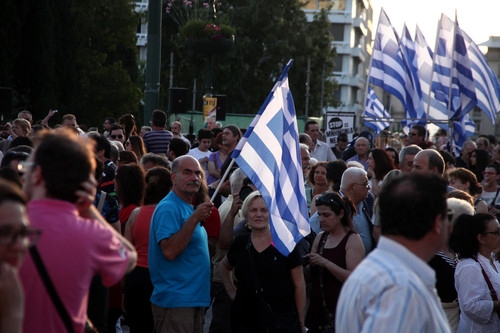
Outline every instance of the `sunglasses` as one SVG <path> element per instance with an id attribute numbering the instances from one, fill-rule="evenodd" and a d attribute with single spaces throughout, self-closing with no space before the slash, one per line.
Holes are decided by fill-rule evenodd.
<path id="1" fill-rule="evenodd" d="M 318 206 L 325 205 L 339 207 L 337 208 L 341 208 L 341 206 L 331 197 L 327 195 L 322 195 L 318 197 L 317 197 L 315 202 L 317 207 Z"/>
<path id="2" fill-rule="evenodd" d="M 123 135 L 119 134 L 121 135 L 111 135 L 111 138 L 114 139 L 123 139 Z"/>

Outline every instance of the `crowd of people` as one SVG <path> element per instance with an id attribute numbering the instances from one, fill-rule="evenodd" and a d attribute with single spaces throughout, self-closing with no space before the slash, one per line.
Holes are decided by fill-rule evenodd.
<path id="1" fill-rule="evenodd" d="M 334 148 L 322 141 L 320 126 L 316 121 L 307 121 L 299 138 L 300 157 L 312 233 L 299 242 L 288 257 L 275 249 L 270 229 L 271 215 L 261 194 L 238 166 L 229 162 L 244 130 L 230 124 L 223 126 L 210 117 L 195 136 L 184 137 L 180 121 L 168 125 L 166 112 L 154 110 L 150 126 L 139 127 L 132 115 L 105 119 L 101 128 L 80 129 L 75 115 L 65 114 L 61 124 L 49 126 L 51 117 L 58 111 L 50 110 L 46 118 L 35 123 L 29 111 L 22 111 L 14 121 L 2 125 L 0 147 L 0 332 L 115 332 L 116 326 L 128 328 L 130 332 L 369 332 L 377 331 L 414 332 L 500 332 L 500 266 L 495 253 L 500 250 L 500 148 L 494 137 L 482 136 L 466 142 L 459 157 L 450 154 L 446 136 L 441 130 L 431 141 L 424 126 L 414 125 L 407 135 L 383 131 L 375 138 L 367 131 L 356 134 L 351 141 L 341 132 Z"/>

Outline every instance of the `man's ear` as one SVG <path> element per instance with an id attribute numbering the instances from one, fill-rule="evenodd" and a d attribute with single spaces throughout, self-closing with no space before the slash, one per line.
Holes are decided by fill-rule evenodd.
<path id="1" fill-rule="evenodd" d="M 37 165 L 35 166 L 34 166 L 30 173 L 31 180 L 33 184 L 37 185 L 41 184 L 44 180 L 42 175 L 42 171 L 41 166 Z"/>

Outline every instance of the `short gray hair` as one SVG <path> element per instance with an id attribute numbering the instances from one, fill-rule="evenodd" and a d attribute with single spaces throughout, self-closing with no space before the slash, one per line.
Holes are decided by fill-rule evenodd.
<path id="1" fill-rule="evenodd" d="M 400 163 L 403 163 L 404 158 L 406 155 L 413 156 L 417 154 L 419 152 L 423 150 L 423 149 L 416 145 L 412 145 L 414 144 L 404 147 L 400 152 L 399 155 L 399 159 Z"/>
<path id="2" fill-rule="evenodd" d="M 354 182 L 356 177 L 361 176 L 367 176 L 367 172 L 364 169 L 356 167 L 351 167 L 347 169 L 346 169 L 342 175 L 340 187 L 342 191 L 349 186 Z"/>

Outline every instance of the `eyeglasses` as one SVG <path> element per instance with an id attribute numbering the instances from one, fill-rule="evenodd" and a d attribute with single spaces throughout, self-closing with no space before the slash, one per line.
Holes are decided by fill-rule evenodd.
<path id="1" fill-rule="evenodd" d="M 123 135 L 119 134 L 121 135 L 111 135 L 111 138 L 114 139 L 123 139 Z"/>
<path id="2" fill-rule="evenodd" d="M 412 132 L 408 134 L 411 136 L 416 136 L 419 134 L 415 133 Z"/>
<path id="3" fill-rule="evenodd" d="M 499 236 L 500 234 L 500 229 L 496 229 L 495 231 L 482 232 L 481 234 L 490 234 Z"/>
<path id="4" fill-rule="evenodd" d="M 25 226 L 18 231 L 14 231 L 12 227 L 8 226 L 0 227 L 0 245 L 8 247 L 13 246 L 19 239 L 27 245 L 25 246 L 31 246 L 36 244 L 41 234 L 41 230 L 37 229 L 30 228 Z"/>
<path id="5" fill-rule="evenodd" d="M 364 186 L 365 188 L 369 188 L 369 182 L 367 181 L 368 182 L 360 183 L 352 183 L 355 185 Z"/>

